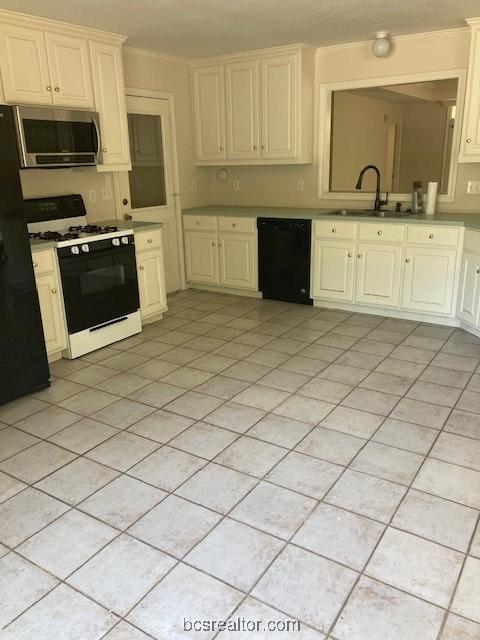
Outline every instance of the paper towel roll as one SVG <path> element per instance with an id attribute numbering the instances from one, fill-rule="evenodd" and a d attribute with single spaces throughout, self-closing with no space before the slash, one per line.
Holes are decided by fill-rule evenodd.
<path id="1" fill-rule="evenodd" d="M 438 187 L 438 182 L 428 182 L 427 197 L 427 202 L 425 212 L 426 215 L 435 215 L 437 193 Z"/>

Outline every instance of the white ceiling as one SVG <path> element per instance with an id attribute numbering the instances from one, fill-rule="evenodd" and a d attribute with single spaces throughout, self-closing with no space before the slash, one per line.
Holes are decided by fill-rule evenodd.
<path id="1" fill-rule="evenodd" d="M 144 48 L 181 57 L 198 57 L 301 42 L 317 45 L 328 45 L 371 39 L 377 30 L 387 30 L 396 35 L 465 26 L 464 17 L 480 17 L 480 0 L 0 0 L 0 7 L 128 35 L 130 46 Z"/>

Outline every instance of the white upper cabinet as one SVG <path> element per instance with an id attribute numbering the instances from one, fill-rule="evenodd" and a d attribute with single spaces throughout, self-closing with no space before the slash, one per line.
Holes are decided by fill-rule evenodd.
<path id="1" fill-rule="evenodd" d="M 299 75 L 300 71 L 300 61 L 299 54 L 284 56 L 273 56 L 262 59 L 262 83 L 261 87 L 262 101 L 262 157 L 266 159 L 273 159 L 296 158 L 299 141 L 297 133 L 298 125 L 298 105 L 300 101 Z"/>
<path id="2" fill-rule="evenodd" d="M 0 45 L 2 77 L 5 89 L 5 98 L 7 102 L 90 108 L 94 107 L 88 43 L 86 39 L 14 25 L 0 23 Z"/>
<path id="3" fill-rule="evenodd" d="M 462 135 L 462 139 L 460 157 L 460 162 L 480 162 L 480 18 L 467 20 L 471 27 L 471 35 L 470 54 L 466 96 Z"/>
<path id="4" fill-rule="evenodd" d="M 0 62 L 5 98 L 6 102 L 17 103 L 40 104 L 52 104 L 52 86 L 48 66 L 44 35 L 44 31 L 8 24 L 0 23 Z"/>
<path id="5" fill-rule="evenodd" d="M 52 90 L 53 104 L 71 107 L 78 107 L 93 108 L 94 104 L 88 43 L 85 39 L 47 32 L 45 39 Z"/>
<path id="6" fill-rule="evenodd" d="M 225 66 L 226 80 L 226 117 L 228 158 L 233 159 L 260 159 L 259 126 L 259 104 L 258 87 L 259 64 L 257 59 L 243 62 L 229 64 Z"/>
<path id="7" fill-rule="evenodd" d="M 285 164 L 308 163 L 312 161 L 313 121 L 313 92 L 314 58 L 313 50 L 303 45 L 291 46 L 219 57 L 194 63 L 192 68 L 194 117 L 196 140 L 197 164 Z"/>
<path id="8" fill-rule="evenodd" d="M 90 46 L 93 74 L 93 79 L 96 109 L 99 113 L 100 123 L 102 165 L 97 168 L 110 171 L 131 168 L 127 119 L 126 115 L 125 92 L 121 54 L 121 50 L 118 46 L 96 41 L 91 41 Z"/>
<path id="9" fill-rule="evenodd" d="M 197 68 L 193 70 L 193 88 L 196 152 L 198 160 L 221 160 L 226 158 L 225 127 L 225 87 L 223 66 L 213 66 L 205 68 Z"/>

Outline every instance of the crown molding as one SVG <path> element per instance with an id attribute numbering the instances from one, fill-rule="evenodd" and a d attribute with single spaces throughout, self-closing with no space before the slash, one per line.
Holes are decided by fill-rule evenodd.
<path id="1" fill-rule="evenodd" d="M 94 40 L 98 40 L 115 44 L 121 44 L 126 41 L 128 36 L 88 27 L 85 27 L 51 19 L 3 9 L 0 9 L 0 22 L 11 24 L 18 26 L 34 28 L 49 31 L 59 32 L 70 35 L 74 35 Z"/>
<path id="2" fill-rule="evenodd" d="M 193 60 L 189 58 L 185 58 L 168 54 L 165 54 L 151 50 L 141 48 L 133 47 L 127 45 L 123 47 L 124 53 L 130 53 L 134 55 L 156 59 L 162 61 L 176 63 L 181 64 L 190 65 Z"/>

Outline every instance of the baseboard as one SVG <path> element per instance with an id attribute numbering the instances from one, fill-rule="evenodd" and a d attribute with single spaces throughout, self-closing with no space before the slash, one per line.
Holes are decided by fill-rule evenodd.
<path id="1" fill-rule="evenodd" d="M 187 282 L 187 288 L 202 290 L 240 296 L 256 298 L 262 298 L 261 292 L 254 290 L 248 290 L 233 288 L 223 287 L 215 285 L 199 284 Z"/>

